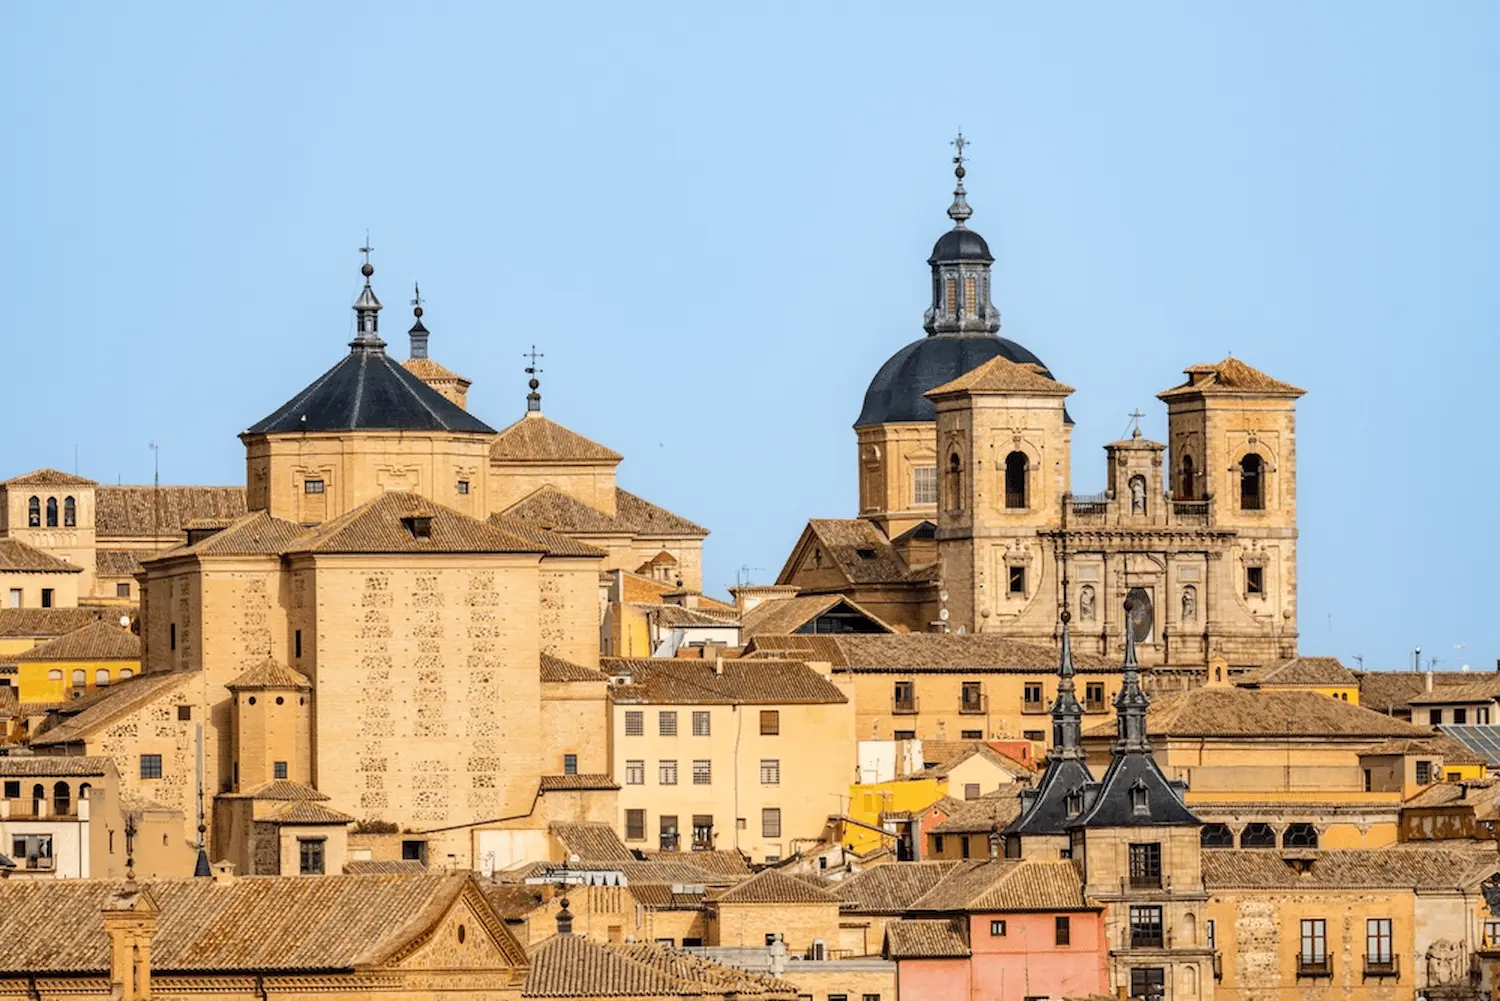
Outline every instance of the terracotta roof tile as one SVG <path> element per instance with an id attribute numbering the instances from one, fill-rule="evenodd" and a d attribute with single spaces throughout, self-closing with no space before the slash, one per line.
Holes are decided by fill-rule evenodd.
<path id="1" fill-rule="evenodd" d="M 1147 712 L 1147 725 L 1150 736 L 1214 736 L 1283 737 L 1289 735 L 1312 737 L 1431 737 L 1431 732 L 1371 710 L 1315 692 L 1288 689 L 1202 688 L 1156 697 Z M 1090 727 L 1085 736 L 1095 737 L 1115 734 L 1113 722 Z"/>
<path id="2" fill-rule="evenodd" d="M 157 699 L 174 696 L 179 685 L 197 677 L 196 672 L 147 672 L 111 685 L 99 691 L 83 710 L 52 727 L 35 734 L 30 741 L 33 747 L 54 746 L 84 740 L 122 716 L 135 711 Z"/>
<path id="3" fill-rule="evenodd" d="M 10 487 L 19 486 L 96 486 L 98 482 L 51 468 L 42 468 L 32 472 L 20 475 L 4 481 L 0 481 L 0 486 Z"/>
<path id="4" fill-rule="evenodd" d="M 648 605 L 649 613 L 661 627 L 694 626 L 718 626 L 735 627 L 740 626 L 738 612 L 703 609 L 694 609 L 670 603 Z"/>
<path id="5" fill-rule="evenodd" d="M 236 793 L 223 793 L 219 795 L 223 798 L 250 799 L 264 801 L 303 802 L 325 802 L 331 798 L 310 785 L 292 780 L 282 779 L 273 779 Z"/>
<path id="6" fill-rule="evenodd" d="M 803 880 L 792 877 L 776 869 L 766 869 L 717 896 L 716 903 L 722 904 L 823 903 L 837 905 L 840 900 L 839 896 Z"/>
<path id="7" fill-rule="evenodd" d="M 518 518 L 496 513 L 488 519 L 490 524 L 503 531 L 534 544 L 551 557 L 575 557 L 602 558 L 608 555 L 605 550 L 587 544 L 560 533 L 550 531 Z"/>
<path id="8" fill-rule="evenodd" d="M 11 572 L 82 573 L 82 567 L 61 559 L 49 553 L 31 546 L 17 539 L 3 537 L 0 541 L 0 571 Z"/>
<path id="9" fill-rule="evenodd" d="M 112 762 L 110 758 L 98 756 L 12 754 L 7 756 L 0 756 L 0 775 L 8 778 L 27 777 L 95 777 L 105 775 Z"/>
<path id="10" fill-rule="evenodd" d="M 1303 396 L 1307 391 L 1275 379 L 1234 357 L 1230 357 L 1216 364 L 1195 365 L 1184 370 L 1189 377 L 1184 383 L 1157 394 L 1160 400 L 1201 393 L 1208 394 L 1260 394 L 1291 397 Z"/>
<path id="11" fill-rule="evenodd" d="M 851 909 L 859 912 L 892 913 L 905 911 L 946 877 L 958 869 L 971 867 L 981 863 L 952 861 L 925 861 L 873 866 L 840 881 L 836 892 Z"/>
<path id="12" fill-rule="evenodd" d="M 0 689 L 0 717 L 14 717 L 19 714 L 19 693 L 16 687 L 4 684 Z"/>
<path id="13" fill-rule="evenodd" d="M 691 864 L 707 871 L 727 876 L 749 876 L 751 872 L 747 859 L 737 851 L 731 850 L 693 851 L 685 857 Z M 684 853 L 665 851 L 646 851 L 642 852 L 647 861 L 673 862 L 684 859 Z"/>
<path id="14" fill-rule="evenodd" d="M 630 572 L 622 572 L 622 598 L 626 603 L 641 604 L 663 604 L 663 595 L 676 590 L 675 586 L 669 583 L 656 581 Z"/>
<path id="15" fill-rule="evenodd" d="M 977 799 L 967 801 L 941 822 L 928 830 L 931 834 L 962 834 L 985 833 L 1002 831 L 1020 815 L 1020 798 L 1017 788 L 1002 788 Z"/>
<path id="16" fill-rule="evenodd" d="M 614 517 L 587 504 L 556 487 L 550 485 L 541 487 L 503 512 L 506 517 L 520 520 L 547 530 L 571 534 L 594 535 L 630 535 L 632 530 Z"/>
<path id="17" fill-rule="evenodd" d="M 75 631 L 98 621 L 117 621 L 119 616 L 129 610 L 117 608 L 75 607 L 71 608 L 0 608 L 0 637 L 22 637 L 38 639 L 55 638 Z"/>
<path id="18" fill-rule="evenodd" d="M 601 670 L 612 677 L 628 675 L 632 680 L 628 683 L 611 685 L 611 696 L 619 704 L 705 705 L 710 704 L 817 704 L 846 702 L 847 698 L 838 687 L 802 662 L 752 659 L 726 659 L 722 661 L 722 674 L 716 672 L 716 661 L 689 659 L 651 659 L 601 658 Z"/>
<path id="19" fill-rule="evenodd" d="M 53 640 L 39 645 L 14 657 L 18 662 L 29 661 L 103 661 L 116 660 L 139 661 L 141 656 L 140 638 L 114 623 L 98 621 Z"/>
<path id="20" fill-rule="evenodd" d="M 607 774 L 580 774 L 572 775 L 565 774 L 561 775 L 543 775 L 540 779 L 540 792 L 579 790 L 585 791 L 596 790 L 616 790 L 621 787 Z"/>
<path id="21" fill-rule="evenodd" d="M 1360 705 L 1378 712 L 1410 710 L 1410 699 L 1425 692 L 1427 673 L 1406 671 L 1372 671 L 1355 672 L 1360 688 Z M 1452 672 L 1431 672 L 1434 687 L 1471 684 L 1485 679 L 1486 672 Z M 1498 676 L 1491 672 L 1490 678 Z"/>
<path id="22" fill-rule="evenodd" d="M 1055 381 L 1042 374 L 1038 367 L 1015 362 L 1001 355 L 997 356 L 953 380 L 927 391 L 925 395 L 931 399 L 963 393 L 1025 393 L 1034 395 L 1065 396 L 1073 392 L 1073 388 Z"/>
<path id="23" fill-rule="evenodd" d="M 556 935 L 546 940 L 534 949 L 522 996 L 587 998 L 618 997 L 675 997 L 703 993 L 695 985 L 647 963 L 640 962 L 619 950 L 580 935 Z"/>
<path id="24" fill-rule="evenodd" d="M 461 383 L 467 387 L 473 382 L 428 357 L 421 358 L 409 358 L 401 362 L 402 367 L 425 382 L 442 381 L 453 381 Z"/>
<path id="25" fill-rule="evenodd" d="M 765 634 L 755 637 L 751 645 L 754 654 L 793 656 L 825 662 L 860 673 L 960 672 L 965 673 L 1055 673 L 1059 657 L 1058 648 L 1027 643 L 992 634 L 908 633 L 904 634 L 851 634 L 831 636 L 773 636 Z M 1119 665 L 1108 657 L 1074 651 L 1074 664 L 1081 673 L 1118 673 Z"/>
<path id="26" fill-rule="evenodd" d="M 1241 685 L 1328 686 L 1357 686 L 1357 678 L 1336 657 L 1298 657 L 1281 664 L 1240 676 L 1235 681 Z"/>
<path id="27" fill-rule="evenodd" d="M 546 898 L 542 886 L 482 881 L 479 884 L 482 893 L 490 907 L 503 919 L 509 920 L 520 919 L 545 904 Z"/>
<path id="28" fill-rule="evenodd" d="M 968 941 L 967 922 L 961 918 L 944 918 L 940 919 L 903 919 L 887 923 L 882 955 L 887 959 L 950 958 L 968 958 L 971 954 Z"/>
<path id="29" fill-rule="evenodd" d="M 1464 851 L 1445 848 L 1395 848 L 1291 853 L 1299 859 L 1311 858 L 1310 872 L 1300 873 L 1287 859 L 1288 853 L 1278 849 L 1206 849 L 1201 852 L 1204 886 L 1211 892 L 1226 888 L 1263 889 L 1295 888 L 1300 892 L 1315 892 L 1320 889 L 1401 888 L 1432 890 L 1471 888 L 1500 869 L 1492 846 L 1488 851 Z"/>
<path id="30" fill-rule="evenodd" d="M 545 683 L 580 682 L 607 682 L 609 678 L 597 669 L 575 664 L 545 652 L 540 655 L 540 680 Z"/>
<path id="31" fill-rule="evenodd" d="M 311 690 L 311 681 L 307 676 L 273 659 L 268 658 L 257 663 L 236 677 L 224 686 L 229 689 L 257 689 L 278 688 L 302 690 Z"/>
<path id="32" fill-rule="evenodd" d="M 625 490 L 616 488 L 616 519 L 636 535 L 648 537 L 685 537 L 702 538 L 710 534 L 708 529 Z"/>
<path id="33" fill-rule="evenodd" d="M 1429 755 L 1440 756 L 1445 764 L 1466 765 L 1487 765 L 1487 759 L 1447 733 L 1441 732 L 1426 738 L 1398 738 L 1384 741 L 1361 751 L 1361 755 Z"/>
<path id="34" fill-rule="evenodd" d="M 95 533 L 102 538 L 180 536 L 188 522 L 196 518 L 238 518 L 247 512 L 245 493 L 243 486 L 221 487 L 179 486 L 101 486 L 96 489 Z"/>
<path id="35" fill-rule="evenodd" d="M 389 492 L 317 527 L 287 547 L 289 553 L 339 554 L 362 553 L 488 553 L 543 552 L 545 547 L 411 493 Z M 408 520 L 419 517 L 428 519 L 430 534 L 420 538 L 408 524 Z"/>
<path id="36" fill-rule="evenodd" d="M 938 763 L 924 770 L 922 774 L 941 779 L 947 778 L 955 768 L 976 756 L 982 757 L 1015 778 L 1025 780 L 1034 776 L 1034 771 L 1023 764 L 997 751 L 982 741 L 955 742 L 964 745 Z M 923 745 L 925 755 L 927 746 L 925 741 Z"/>
<path id="37" fill-rule="evenodd" d="M 824 559 L 832 561 L 850 582 L 858 584 L 903 583 L 930 579 L 931 575 L 922 568 L 910 569 L 882 532 L 874 524 L 864 519 L 810 519 L 807 528 Z M 790 583 L 788 577 L 803 546 L 798 545 L 778 577 L 778 583 Z"/>
<path id="38" fill-rule="evenodd" d="M 621 455 L 544 416 L 539 412 L 531 412 L 497 434 L 491 446 L 490 454 L 491 460 L 506 461 L 606 462 L 617 463 L 623 459 Z"/>
<path id="39" fill-rule="evenodd" d="M 554 821 L 548 825 L 548 830 L 562 845 L 569 854 L 578 856 L 579 860 L 598 861 L 635 861 L 635 857 L 610 825 L 602 822 L 566 822 Z"/>
<path id="40" fill-rule="evenodd" d="M 892 633 L 892 628 L 872 612 L 849 599 L 839 595 L 819 595 L 784 598 L 762 601 L 742 616 L 742 635 L 746 640 L 758 634 L 794 634 L 824 613 L 842 605 L 870 619 L 881 632 Z"/>
<path id="41" fill-rule="evenodd" d="M 356 820 L 352 816 L 317 802 L 286 802 L 263 816 L 268 821 L 289 826 L 308 825 L 326 826 L 352 824 Z"/>
<path id="42" fill-rule="evenodd" d="M 420 860 L 412 859 L 390 859 L 388 860 L 359 860 L 349 861 L 344 864 L 344 875 L 352 875 L 417 874 L 427 872 L 426 868 Z"/>
<path id="43" fill-rule="evenodd" d="M 162 558 L 173 558 L 190 555 L 199 556 L 243 556 L 248 555 L 275 556 L 281 553 L 307 530 L 295 523 L 273 517 L 263 510 L 238 517 L 227 527 L 191 545 L 185 545 L 155 553 L 146 558 L 146 562 Z"/>
<path id="44" fill-rule="evenodd" d="M 132 576 L 141 569 L 140 561 L 155 554 L 150 550 L 124 550 L 100 549 L 96 552 L 96 572 L 101 577 L 124 576 Z"/>
<path id="45" fill-rule="evenodd" d="M 706 986 L 710 994 L 724 993 L 727 998 L 746 999 L 760 997 L 791 998 L 801 996 L 796 985 L 767 974 L 726 965 L 706 957 L 649 943 L 628 943 L 614 947 L 626 956 L 676 977 L 687 983 Z"/>
<path id="46" fill-rule="evenodd" d="M 1480 704 L 1490 703 L 1500 697 L 1500 678 L 1492 677 L 1465 684 L 1453 684 L 1435 685 L 1432 692 L 1423 692 L 1411 698 L 1408 703 L 1412 706 L 1466 702 Z"/>
<path id="47" fill-rule="evenodd" d="M 1053 911 L 1088 909 L 1090 905 L 1084 896 L 1082 878 L 1072 861 L 1051 861 L 998 859 L 984 862 L 971 868 L 956 870 L 910 906 L 913 911 Z"/>

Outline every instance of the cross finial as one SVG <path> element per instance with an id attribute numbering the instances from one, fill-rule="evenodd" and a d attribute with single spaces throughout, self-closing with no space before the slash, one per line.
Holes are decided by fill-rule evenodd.
<path id="1" fill-rule="evenodd" d="M 955 165 L 954 173 L 956 180 L 954 200 L 947 213 L 954 222 L 956 229 L 964 229 L 966 220 L 973 214 L 967 203 L 963 180 L 966 174 L 964 150 L 969 144 L 960 130 L 955 139 L 949 143 L 955 148 L 956 153 L 952 160 Z"/>
<path id="2" fill-rule="evenodd" d="M 1141 434 L 1140 425 L 1140 421 L 1145 415 L 1137 408 L 1127 415 L 1132 419 L 1133 435 L 1138 438 Z"/>
<path id="3" fill-rule="evenodd" d="M 964 137 L 960 129 L 955 139 L 951 141 L 950 145 L 954 146 L 956 151 L 953 161 L 960 169 L 967 158 L 964 155 L 964 149 L 970 143 Z"/>
<path id="4" fill-rule="evenodd" d="M 375 249 L 371 244 L 368 228 L 367 230 L 364 245 L 358 249 L 364 256 L 364 263 L 369 265 L 369 254 Z"/>

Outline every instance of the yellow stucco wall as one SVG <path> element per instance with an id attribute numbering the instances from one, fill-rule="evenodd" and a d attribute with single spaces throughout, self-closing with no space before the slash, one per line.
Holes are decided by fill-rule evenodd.
<path id="1" fill-rule="evenodd" d="M 113 684 L 140 672 L 140 660 L 76 661 L 23 661 L 18 662 L 18 697 L 22 703 L 62 702 L 74 697 L 74 693 L 87 694 L 98 690 L 101 671 L 107 680 L 105 684 Z M 83 680 L 81 685 L 74 675 L 81 670 Z"/>

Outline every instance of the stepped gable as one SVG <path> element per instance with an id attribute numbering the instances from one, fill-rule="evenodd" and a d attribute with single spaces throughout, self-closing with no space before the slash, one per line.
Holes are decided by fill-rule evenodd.
<path id="1" fill-rule="evenodd" d="M 544 416 L 538 411 L 532 411 L 499 432 L 490 447 L 491 461 L 508 462 L 602 462 L 619 463 L 623 457 L 618 453 Z"/>
<path id="2" fill-rule="evenodd" d="M 307 532 L 286 549 L 287 553 L 337 554 L 371 553 L 545 553 L 544 546 L 438 504 L 416 494 L 403 492 L 389 492 Z"/>
<path id="3" fill-rule="evenodd" d="M 140 638 L 116 624 L 106 621 L 96 621 L 79 629 L 14 656 L 18 662 L 33 661 L 103 661 L 122 660 L 139 661 L 141 654 Z"/>

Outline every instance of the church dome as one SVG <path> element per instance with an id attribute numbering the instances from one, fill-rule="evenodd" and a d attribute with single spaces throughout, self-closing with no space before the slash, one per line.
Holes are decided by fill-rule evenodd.
<path id="1" fill-rule="evenodd" d="M 982 365 L 998 355 L 1017 363 L 1043 364 L 1032 352 L 1011 340 L 993 335 L 965 336 L 938 335 L 920 338 L 899 350 L 881 367 L 868 387 L 856 427 L 897 422 L 936 421 L 935 405 L 923 394 Z"/>
<path id="2" fill-rule="evenodd" d="M 928 260 L 929 265 L 946 262 L 969 261 L 993 262 L 994 259 L 983 237 L 975 231 L 966 228 L 949 230 L 938 239 Z"/>

